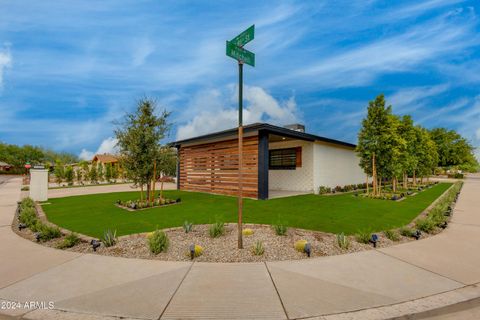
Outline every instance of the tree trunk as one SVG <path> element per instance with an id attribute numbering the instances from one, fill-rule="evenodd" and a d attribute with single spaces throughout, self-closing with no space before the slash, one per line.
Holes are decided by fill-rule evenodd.
<path id="1" fill-rule="evenodd" d="M 375 157 L 375 153 L 373 153 L 372 158 L 372 191 L 374 195 L 377 195 L 377 179 L 376 170 Z"/>
<path id="2" fill-rule="evenodd" d="M 368 174 L 366 174 L 366 192 L 368 196 L 369 193 L 369 183 Z"/>
<path id="3" fill-rule="evenodd" d="M 155 187 L 157 179 L 156 178 L 156 159 L 154 162 L 153 176 L 152 193 L 151 199 L 152 205 L 155 197 Z"/>
<path id="4" fill-rule="evenodd" d="M 416 173 L 414 169 L 413 174 L 413 186 L 416 187 Z"/>
<path id="5" fill-rule="evenodd" d="M 395 193 L 397 190 L 397 178 L 395 177 L 392 178 L 392 182 L 393 192 Z"/>
<path id="6" fill-rule="evenodd" d="M 420 179 L 420 184 L 422 184 L 423 186 L 423 181 L 424 177 L 422 176 Z"/>
<path id="7" fill-rule="evenodd" d="M 149 182 L 151 181 L 147 182 L 147 189 L 146 202 L 149 202 L 150 200 L 151 193 L 150 195 L 151 189 L 151 182 Z"/>
<path id="8" fill-rule="evenodd" d="M 408 177 L 406 173 L 404 171 L 403 174 L 403 188 L 406 189 L 408 188 Z"/>

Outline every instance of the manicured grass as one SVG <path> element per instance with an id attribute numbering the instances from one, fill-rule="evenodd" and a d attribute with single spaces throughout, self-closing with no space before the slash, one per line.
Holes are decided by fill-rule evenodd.
<path id="1" fill-rule="evenodd" d="M 49 200 L 50 203 L 43 206 L 48 218 L 51 222 L 70 230 L 99 238 L 105 229 L 117 229 L 117 235 L 121 235 L 152 231 L 156 229 L 181 226 L 185 220 L 198 224 L 212 223 L 216 221 L 233 222 L 237 221 L 236 198 L 201 193 L 178 191 L 165 191 L 166 197 L 174 199 L 181 197 L 181 204 L 160 208 L 155 208 L 134 212 L 130 212 L 113 205 L 117 199 L 127 200 L 139 197 L 139 192 L 126 192 L 77 196 Z M 360 230 L 380 231 L 404 225 L 408 223 L 427 207 L 452 184 L 441 183 L 401 202 L 355 197 L 351 194 L 328 196 L 304 195 L 263 201 L 244 199 L 244 223 L 277 224 L 280 220 L 288 226 L 328 232 L 352 234 Z"/>

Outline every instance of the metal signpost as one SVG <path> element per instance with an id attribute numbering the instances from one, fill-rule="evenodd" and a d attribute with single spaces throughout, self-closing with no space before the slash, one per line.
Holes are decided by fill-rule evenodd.
<path id="1" fill-rule="evenodd" d="M 255 26 L 253 25 L 247 29 L 230 41 L 226 41 L 226 55 L 238 61 L 239 73 L 239 113 L 238 136 L 238 154 L 239 152 L 238 169 L 238 248 L 243 250 L 242 225 L 243 199 L 243 178 L 242 174 L 243 158 L 243 64 L 245 63 L 253 67 L 255 66 L 255 54 L 243 48 L 243 46 L 254 39 L 254 32 Z"/>

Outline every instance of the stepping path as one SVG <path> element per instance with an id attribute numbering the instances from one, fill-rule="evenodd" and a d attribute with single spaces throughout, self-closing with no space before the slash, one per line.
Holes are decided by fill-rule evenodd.
<path id="1" fill-rule="evenodd" d="M 12 231 L 10 227 L 20 195 L 20 179 L 14 178 L 0 185 L 0 307 L 11 301 L 22 303 L 20 309 L 0 309 L 0 313 L 25 319 L 145 319 L 372 319 L 380 319 L 423 312 L 480 297 L 480 249 L 480 175 L 473 175 L 467 179 L 448 228 L 437 236 L 377 250 L 307 260 L 260 263 L 206 263 L 174 262 L 131 259 L 68 252 L 45 247 L 21 238 Z M 54 309 L 39 308 L 35 306 L 23 308 L 25 302 L 53 302 Z M 81 188 L 62 189 L 62 196 L 77 194 Z M 91 187 L 93 193 L 104 187 Z"/>

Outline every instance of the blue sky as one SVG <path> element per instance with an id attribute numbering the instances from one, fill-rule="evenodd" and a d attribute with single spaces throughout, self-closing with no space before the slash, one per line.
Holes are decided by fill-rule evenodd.
<path id="1" fill-rule="evenodd" d="M 437 0 L 415 1 L 273 1 L 269 3 L 261 1 L 72 1 L 16 1 L 0 0 L 0 141 L 18 144 L 36 144 L 89 157 L 92 153 L 110 151 L 113 145 L 113 121 L 134 108 L 137 100 L 145 96 L 155 98 L 161 108 L 172 111 L 171 119 L 174 124 L 168 141 L 231 127 L 236 123 L 236 93 L 237 69 L 235 61 L 225 56 L 225 42 L 252 24 L 256 25 L 255 39 L 246 48 L 256 53 L 256 68 L 245 66 L 245 122 L 265 121 L 281 125 L 296 122 L 305 123 L 308 132 L 355 143 L 358 130 L 368 102 L 383 92 L 398 114 L 411 114 L 417 122 L 427 127 L 441 126 L 457 129 L 476 146 L 480 146 L 480 29 L 479 24 L 480 6 L 478 1 Z"/>

